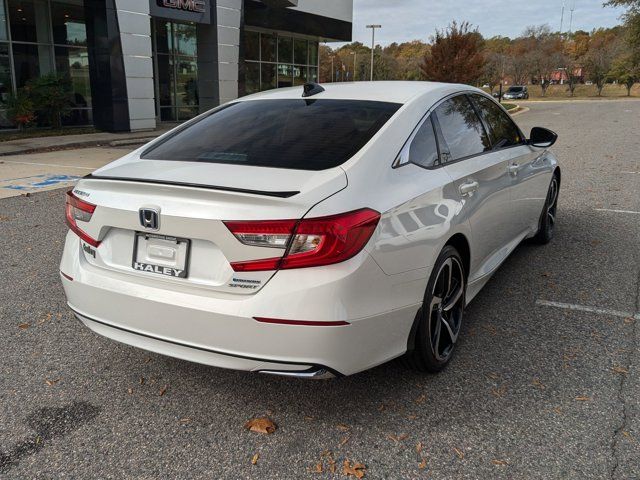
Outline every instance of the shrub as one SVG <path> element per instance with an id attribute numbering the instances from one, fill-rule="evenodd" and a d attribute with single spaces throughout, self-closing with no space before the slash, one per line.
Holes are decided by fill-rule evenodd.
<path id="1" fill-rule="evenodd" d="M 39 119 L 44 123 L 55 128 L 61 128 L 61 118 L 69 115 L 71 107 L 71 86 L 70 79 L 66 76 L 61 76 L 52 73 L 32 79 L 26 84 L 25 91 L 32 100 Z"/>
<path id="2" fill-rule="evenodd" d="M 24 89 L 20 89 L 16 95 L 9 95 L 7 102 L 7 112 L 10 120 L 17 125 L 18 129 L 21 130 L 30 125 L 36 118 L 35 110 L 33 102 L 29 95 Z"/>

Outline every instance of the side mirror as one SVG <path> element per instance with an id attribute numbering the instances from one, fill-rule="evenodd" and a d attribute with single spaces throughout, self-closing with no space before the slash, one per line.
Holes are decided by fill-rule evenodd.
<path id="1" fill-rule="evenodd" d="M 558 135 L 554 132 L 548 129 L 540 127 L 534 127 L 531 131 L 530 138 L 528 144 L 534 147 L 546 148 L 550 147 L 557 141 Z"/>

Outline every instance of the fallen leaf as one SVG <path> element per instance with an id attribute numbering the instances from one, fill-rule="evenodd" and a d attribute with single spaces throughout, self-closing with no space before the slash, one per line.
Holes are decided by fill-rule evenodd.
<path id="1" fill-rule="evenodd" d="M 59 382 L 61 379 L 59 378 L 57 379 L 52 380 L 46 379 L 45 381 L 48 386 L 52 386 Z"/>
<path id="2" fill-rule="evenodd" d="M 562 414 L 562 411 L 560 407 L 557 407 L 553 409 L 554 413 L 558 414 L 558 415 Z"/>
<path id="3" fill-rule="evenodd" d="M 503 466 L 508 465 L 508 462 L 503 460 L 495 459 L 491 461 L 493 464 L 499 466 Z"/>
<path id="4" fill-rule="evenodd" d="M 415 403 L 419 404 L 423 404 L 427 399 L 427 396 L 424 394 L 422 395 L 416 399 Z"/>
<path id="5" fill-rule="evenodd" d="M 339 444 L 340 447 L 344 445 L 349 441 L 350 437 L 350 436 L 346 435 L 348 436 L 343 437 Z"/>
<path id="6" fill-rule="evenodd" d="M 421 469 L 421 470 L 426 468 L 427 464 L 427 462 L 425 458 L 422 458 L 422 461 L 419 463 L 418 468 Z"/>
<path id="7" fill-rule="evenodd" d="M 343 424 L 338 424 L 337 427 L 337 429 L 343 432 L 346 432 L 350 430 L 351 428 L 350 426 Z"/>
<path id="8" fill-rule="evenodd" d="M 541 390 L 545 390 L 546 388 L 546 386 L 537 378 L 532 381 L 532 385 L 533 385 Z"/>
<path id="9" fill-rule="evenodd" d="M 411 420 L 413 420 L 417 419 L 417 415 L 411 414 L 406 416 L 408 417 L 407 418 Z"/>
<path id="10" fill-rule="evenodd" d="M 590 397 L 584 396 L 580 396 L 575 398 L 576 401 L 589 401 L 590 399 Z"/>
<path id="11" fill-rule="evenodd" d="M 159 396 L 163 396 L 166 392 L 168 388 L 168 385 L 164 385 L 160 390 L 159 392 Z"/>
<path id="12" fill-rule="evenodd" d="M 343 474 L 347 476 L 354 476 L 359 479 L 364 478 L 366 471 L 366 466 L 361 463 L 357 463 L 352 464 L 348 459 L 345 459 L 343 465 Z"/>
<path id="13" fill-rule="evenodd" d="M 416 445 L 415 450 L 416 448 L 416 453 L 419 454 L 421 453 L 423 448 L 423 444 L 420 442 L 419 441 Z"/>
<path id="14" fill-rule="evenodd" d="M 274 433 L 277 427 L 270 419 L 266 417 L 256 418 L 250 420 L 246 422 L 244 428 L 251 431 L 258 433 L 265 434 L 270 434 Z"/>
<path id="15" fill-rule="evenodd" d="M 251 462 L 252 465 L 256 465 L 258 461 L 260 455 L 258 454 L 260 453 L 257 453 L 252 457 Z"/>
<path id="16" fill-rule="evenodd" d="M 621 374 L 627 374 L 629 373 L 628 369 L 625 368 L 620 366 L 615 366 L 611 369 L 616 373 Z"/>
<path id="17" fill-rule="evenodd" d="M 131 395 L 133 394 L 133 390 L 132 388 L 128 388 L 128 394 Z"/>
<path id="18" fill-rule="evenodd" d="M 18 328 L 24 330 L 29 328 L 30 326 L 30 324 L 25 322 L 26 323 L 22 323 L 18 324 Z"/>
<path id="19" fill-rule="evenodd" d="M 305 415 L 304 420 L 309 421 L 313 421 L 314 419 L 314 417 L 310 416 L 306 416 Z"/>
<path id="20" fill-rule="evenodd" d="M 453 449 L 460 460 L 464 458 L 464 453 L 459 449 L 455 447 Z"/>
<path id="21" fill-rule="evenodd" d="M 183 418 L 178 421 L 181 423 L 186 424 L 191 422 L 191 419 L 189 418 Z"/>
<path id="22" fill-rule="evenodd" d="M 146 382 L 145 381 L 144 377 L 140 377 L 139 382 L 140 385 L 142 385 Z"/>
<path id="23" fill-rule="evenodd" d="M 635 319 L 631 317 L 628 317 L 624 319 L 624 322 L 626 325 L 630 325 L 635 323 Z"/>
<path id="24" fill-rule="evenodd" d="M 151 360 L 151 358 L 150 357 L 146 357 L 144 361 L 145 364 L 148 364 Z"/>
<path id="25" fill-rule="evenodd" d="M 318 462 L 320 463 L 317 463 L 314 469 L 314 472 L 317 473 L 323 473 L 323 466 L 322 462 Z"/>
<path id="26" fill-rule="evenodd" d="M 495 388 L 491 390 L 492 395 L 493 395 L 498 398 L 502 398 L 506 393 L 507 388 L 506 384 L 504 384 L 499 387 Z"/>

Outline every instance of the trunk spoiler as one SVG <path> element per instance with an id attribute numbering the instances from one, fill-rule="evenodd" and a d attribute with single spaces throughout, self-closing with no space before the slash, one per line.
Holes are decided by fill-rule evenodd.
<path id="1" fill-rule="evenodd" d="M 268 191 L 254 190 L 230 187 L 209 185 L 184 182 L 165 181 L 159 180 L 121 177 L 103 176 L 90 174 L 83 177 L 86 179 L 100 180 L 129 182 L 153 184 L 178 186 L 214 190 L 249 194 L 254 195 L 281 198 L 289 198 L 301 193 L 298 191 Z"/>

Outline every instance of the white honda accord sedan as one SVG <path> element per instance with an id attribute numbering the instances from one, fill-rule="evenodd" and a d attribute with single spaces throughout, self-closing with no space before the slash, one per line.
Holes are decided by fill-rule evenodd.
<path id="1" fill-rule="evenodd" d="M 504 109 L 483 91 L 463 85 L 414 82 L 362 82 L 281 89 L 249 96 L 207 112 L 79 181 L 66 198 L 66 219 L 69 226 L 60 271 L 69 306 L 87 327 L 106 337 L 150 351 L 218 367 L 304 378 L 322 378 L 353 374 L 404 355 L 410 365 L 422 371 L 438 372 L 451 360 L 461 329 L 464 309 L 513 250 L 526 238 L 545 244 L 553 237 L 561 175 L 555 156 L 548 150 L 558 136 L 545 128 L 534 128 L 528 140 Z"/>

